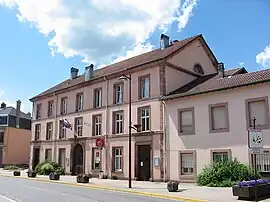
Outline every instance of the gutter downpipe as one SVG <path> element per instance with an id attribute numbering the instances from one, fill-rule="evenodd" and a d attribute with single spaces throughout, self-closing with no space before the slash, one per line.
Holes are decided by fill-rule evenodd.
<path id="1" fill-rule="evenodd" d="M 54 131 L 53 146 L 54 150 L 53 155 L 54 153 L 53 157 L 53 161 L 56 162 L 57 162 L 56 155 L 57 157 L 56 152 L 57 154 L 56 147 L 57 149 L 56 144 L 58 129 L 57 120 L 58 104 L 58 94 L 57 96 L 55 92 L 54 95 L 54 96 L 56 95 L 55 111 L 54 120 L 55 123 L 54 124 L 55 128 L 54 126 Z"/>
<path id="2" fill-rule="evenodd" d="M 106 104 L 105 109 L 106 107 L 105 114 L 105 122 L 106 120 L 105 129 L 105 135 L 104 133 L 105 137 L 105 175 L 108 175 L 108 152 L 109 148 L 108 137 L 108 125 L 109 121 L 107 121 L 108 113 L 108 91 L 109 81 L 106 77 L 105 75 L 103 78 L 106 82 Z"/>
<path id="3" fill-rule="evenodd" d="M 163 167 L 164 171 L 164 182 L 166 182 L 168 178 L 167 174 L 170 172 L 168 172 L 169 170 L 169 162 L 168 153 L 169 155 L 168 148 L 168 144 L 166 143 L 170 142 L 168 140 L 169 136 L 168 138 L 167 123 L 168 123 L 167 121 L 167 117 L 166 102 L 163 100 L 161 100 L 163 107 L 163 126 L 164 142 L 164 166 L 163 164 L 164 168 Z"/>

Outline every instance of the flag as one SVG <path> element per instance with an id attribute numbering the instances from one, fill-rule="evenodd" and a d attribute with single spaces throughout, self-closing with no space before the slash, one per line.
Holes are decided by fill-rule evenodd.
<path id="1" fill-rule="evenodd" d="M 62 119 L 61 121 L 64 127 L 69 129 L 72 130 L 72 126 L 67 119 Z"/>

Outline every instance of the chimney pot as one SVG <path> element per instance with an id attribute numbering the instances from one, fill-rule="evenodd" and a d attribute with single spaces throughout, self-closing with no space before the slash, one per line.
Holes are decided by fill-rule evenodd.
<path id="1" fill-rule="evenodd" d="M 224 67 L 224 63 L 220 62 L 222 63 L 218 63 L 218 73 L 220 77 L 220 78 L 224 78 L 225 74 L 224 71 L 225 71 Z"/>
<path id="2" fill-rule="evenodd" d="M 168 47 L 169 47 L 170 44 L 168 43 L 170 43 L 169 40 L 170 37 L 164 34 L 161 34 L 160 41 L 160 49 L 163 50 Z"/>
<path id="3" fill-rule="evenodd" d="M 74 78 L 78 77 L 78 75 L 79 69 L 72 67 L 70 70 L 71 75 L 71 79 L 76 79 Z"/>
<path id="4" fill-rule="evenodd" d="M 90 65 L 85 67 L 85 81 L 89 81 L 90 80 L 93 78 L 94 66 L 93 64 Z"/>
<path id="5" fill-rule="evenodd" d="M 6 107 L 6 105 L 3 101 L 1 104 L 1 109 L 7 108 Z"/>

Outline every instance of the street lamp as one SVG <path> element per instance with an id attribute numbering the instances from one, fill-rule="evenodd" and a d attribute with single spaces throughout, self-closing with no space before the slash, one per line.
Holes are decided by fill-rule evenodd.
<path id="1" fill-rule="evenodd" d="M 129 188 L 132 188 L 131 181 L 131 131 L 132 127 L 131 118 L 131 101 L 132 103 L 131 98 L 131 74 L 128 76 L 127 76 L 123 74 L 119 79 L 120 80 L 128 80 L 129 82 L 129 155 L 128 153 L 129 157 L 129 175 L 128 179 L 129 183 Z"/>

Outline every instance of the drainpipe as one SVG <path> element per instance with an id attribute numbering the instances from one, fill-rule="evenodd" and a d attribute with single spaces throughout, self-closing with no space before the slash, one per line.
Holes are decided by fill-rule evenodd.
<path id="1" fill-rule="evenodd" d="M 106 82 L 106 104 L 105 109 L 106 107 L 105 114 L 105 121 L 106 119 L 105 128 L 105 175 L 108 175 L 108 152 L 109 148 L 108 139 L 108 125 L 109 121 L 107 120 L 108 116 L 108 97 L 109 81 L 106 77 L 105 75 L 103 78 Z"/>
<path id="2" fill-rule="evenodd" d="M 166 182 L 169 177 L 167 176 L 169 173 L 169 168 L 170 170 L 169 163 L 169 136 L 167 128 L 167 117 L 166 102 L 164 101 L 162 101 L 163 109 L 163 124 L 164 144 L 164 162 L 163 166 L 164 172 L 164 182 Z"/>
<path id="3" fill-rule="evenodd" d="M 58 130 L 57 121 L 58 104 L 58 94 L 56 97 L 55 110 L 54 117 L 55 121 L 53 122 L 55 122 L 54 126 L 55 126 L 54 130 L 54 134 L 53 143 L 54 150 L 53 154 L 54 152 L 53 161 L 55 162 L 57 161 L 56 156 L 56 152 L 57 154 L 56 149 L 56 143 Z M 56 94 L 57 93 L 54 93 L 54 97 Z"/>

